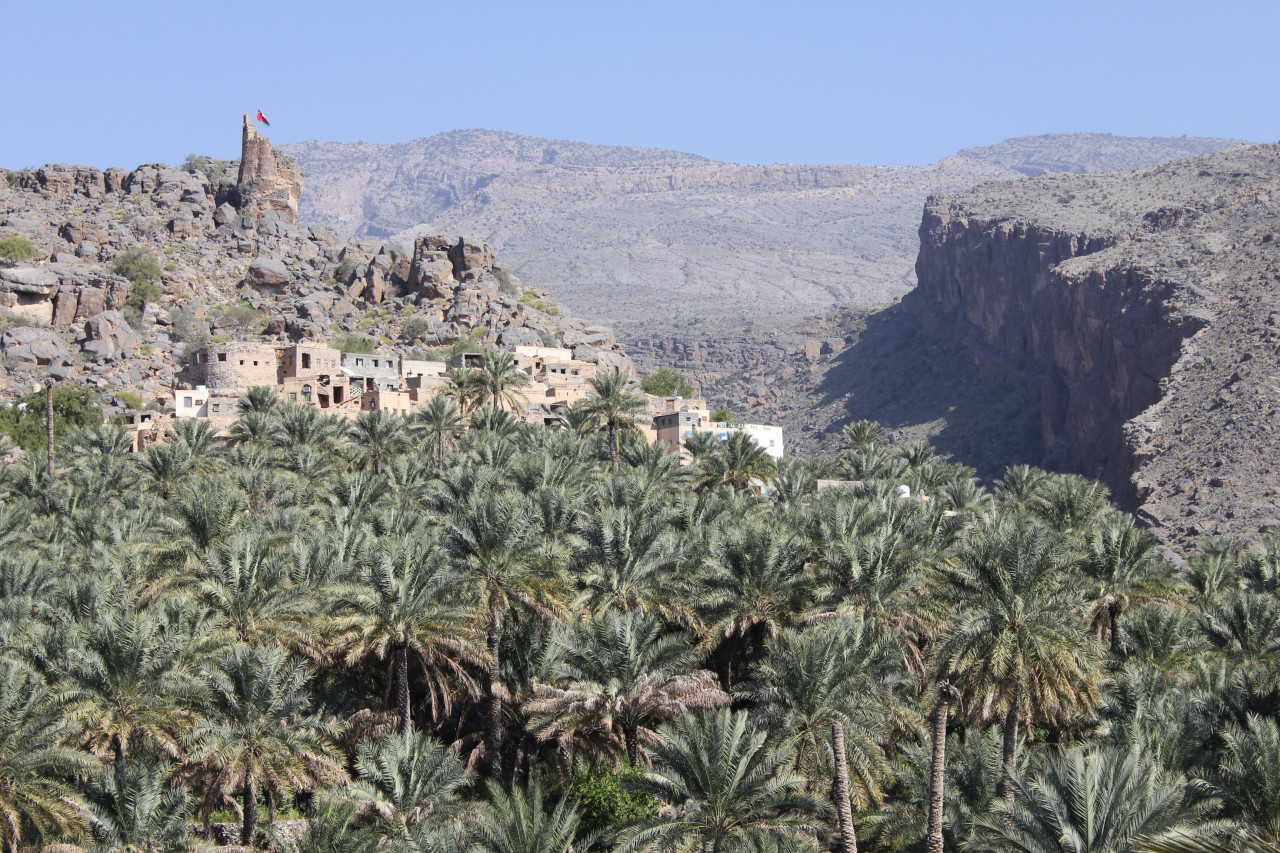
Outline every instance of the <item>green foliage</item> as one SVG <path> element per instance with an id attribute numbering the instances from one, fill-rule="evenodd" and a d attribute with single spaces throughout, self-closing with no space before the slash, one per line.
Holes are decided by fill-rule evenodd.
<path id="1" fill-rule="evenodd" d="M 628 765 L 617 771 L 606 764 L 591 768 L 580 768 L 569 782 L 568 790 L 576 798 L 582 817 L 582 828 L 589 832 L 601 831 L 655 816 L 659 805 L 657 798 L 640 787 L 641 775 Z"/>
<path id="2" fill-rule="evenodd" d="M 230 321 L 238 331 L 247 334 L 261 334 L 265 328 L 266 316 L 264 312 L 253 308 L 246 303 L 242 302 L 220 308 L 216 311 L 218 317 Z"/>
<path id="3" fill-rule="evenodd" d="M 710 417 L 711 421 L 719 423 L 731 423 L 734 418 L 732 410 L 727 407 L 721 407 L 710 413 Z"/>
<path id="4" fill-rule="evenodd" d="M 690 397 L 694 394 L 694 389 L 679 372 L 667 366 L 663 366 L 649 376 L 641 380 L 641 387 L 646 393 L 661 397 L 669 397 L 673 396 Z"/>
<path id="5" fill-rule="evenodd" d="M 142 248 L 135 247 L 127 250 L 116 257 L 110 266 L 113 272 L 131 280 L 132 287 L 127 304 L 141 312 L 148 303 L 157 303 L 164 293 L 158 285 L 162 274 L 155 256 Z"/>
<path id="6" fill-rule="evenodd" d="M 47 431 L 45 423 L 46 403 L 44 390 L 20 398 L 16 405 L 0 408 L 0 431 L 29 454 L 45 450 L 47 442 Z M 55 439 L 59 439 L 71 429 L 101 425 L 104 420 L 95 390 L 80 386 L 56 386 L 53 391 L 54 427 Z"/>
<path id="7" fill-rule="evenodd" d="M 142 397 L 136 393 L 125 391 L 118 391 L 114 393 L 114 397 L 128 408 L 137 410 L 142 409 L 144 405 L 144 401 Z"/>
<path id="8" fill-rule="evenodd" d="M 349 353 L 370 354 L 376 351 L 376 343 L 366 339 L 362 336 L 355 334 L 348 334 L 331 341 L 331 346 L 338 349 L 343 353 Z"/>
<path id="9" fill-rule="evenodd" d="M 176 271 L 179 267 L 178 262 L 170 260 L 166 263 L 163 268 L 164 270 L 169 272 Z"/>
<path id="10" fill-rule="evenodd" d="M 23 261 L 35 258 L 39 253 L 31 241 L 24 237 L 15 235 L 11 237 L 0 239 L 0 257 L 14 261 Z"/>
<path id="11" fill-rule="evenodd" d="M 417 317 L 410 317 L 401 324 L 400 335 L 401 339 L 406 342 L 412 342 L 422 337 L 429 327 L 427 323 L 423 318 Z"/>

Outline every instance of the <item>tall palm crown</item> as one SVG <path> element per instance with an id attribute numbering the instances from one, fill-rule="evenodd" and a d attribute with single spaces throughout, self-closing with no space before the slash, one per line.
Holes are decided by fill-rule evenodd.
<path id="1" fill-rule="evenodd" d="M 1012 802 L 998 801 L 993 811 L 975 818 L 973 833 L 965 849 L 981 853 L 1129 853 L 1134 836 L 1161 834 L 1170 831 L 1193 831 L 1206 813 L 1216 808 L 1216 802 L 1191 795 L 1186 780 L 1162 768 L 1141 753 L 1076 748 L 1049 759 L 1043 770 L 1029 778 L 1014 777 Z"/>
<path id="2" fill-rule="evenodd" d="M 543 739 L 566 739 L 584 744 L 591 751 L 597 738 L 610 745 L 620 742 L 631 765 L 641 765 L 641 741 L 653 742 L 655 725 L 696 709 L 712 708 L 728 704 L 731 698 L 720 689 L 712 672 L 695 668 L 699 657 L 683 635 L 665 633 L 665 625 L 655 616 L 638 611 L 624 613 L 611 612 L 574 626 L 566 639 L 557 671 L 557 684 L 535 684 L 533 699 L 525 708 L 540 717 L 536 723 Z"/>
<path id="3" fill-rule="evenodd" d="M 654 792 L 669 802 L 683 806 L 672 814 L 643 820 L 624 831 L 619 850 L 626 853 L 633 851 L 705 851 L 709 853 L 738 853 L 770 845 L 792 850 L 816 849 L 810 834 L 815 803 L 803 794 L 805 779 L 791 770 L 795 754 L 789 746 L 770 742 L 767 732 L 753 723 L 746 712 L 722 709 L 699 716 L 685 715 L 662 728 L 662 742 L 654 748 L 655 766 L 644 778 Z"/>
<path id="4" fill-rule="evenodd" d="M 1073 617 L 1082 604 L 1079 594 L 1067 582 L 1060 536 L 1020 517 L 1003 516 L 980 524 L 957 548 L 952 562 L 942 565 L 941 603 L 954 613 L 951 631 L 939 644 L 935 656 L 939 678 L 952 680 L 968 697 L 969 709 L 980 720 L 1004 716 L 1004 757 L 1007 777 L 1013 777 L 1018 724 L 1024 713 L 1041 720 L 1063 719 L 1075 712 L 1088 711 L 1097 700 L 1098 650 Z"/>
<path id="5" fill-rule="evenodd" d="M 279 646 L 255 647 L 237 644 L 215 665 L 201 671 L 212 698 L 211 711 L 196 724 L 187 736 L 189 774 L 202 782 L 211 797 L 205 803 L 206 814 L 236 787 L 242 790 L 243 803 L 242 844 L 251 844 L 257 827 L 257 795 L 261 788 L 272 798 L 344 779 L 345 773 L 330 739 L 334 727 L 308 714 L 310 699 L 307 687 L 311 672 Z"/>
<path id="6" fill-rule="evenodd" d="M 483 361 L 476 378 L 478 390 L 477 401 L 480 406 L 487 405 L 502 409 L 519 410 L 524 399 L 515 391 L 529 384 L 530 379 L 527 373 L 519 367 L 511 353 L 505 350 L 486 350 L 483 355 Z"/>
<path id="7" fill-rule="evenodd" d="M 605 422 L 607 428 L 612 470 L 616 472 L 619 467 L 618 431 L 633 424 L 632 415 L 644 408 L 644 399 L 628 391 L 630 376 L 615 367 L 613 371 L 597 375 L 587 380 L 593 394 L 586 400 L 587 409 Z"/>
<path id="8" fill-rule="evenodd" d="M 695 478 L 695 485 L 701 488 L 710 487 L 723 483 L 729 485 L 738 490 L 747 490 L 754 481 L 771 482 L 776 478 L 777 470 L 776 463 L 760 445 L 746 432 L 738 432 L 719 442 L 714 452 L 700 461 L 701 473 Z"/>
<path id="9" fill-rule="evenodd" d="M 857 803 L 864 807 L 879 796 L 879 782 L 885 766 L 878 741 L 893 704 L 892 691 L 906 681 L 895 645 L 879 635 L 874 625 L 855 619 L 833 619 L 805 631 L 787 630 L 771 645 L 772 655 L 756 669 L 753 680 L 743 693 L 759 702 L 769 719 L 792 739 L 797 755 L 797 769 L 817 787 L 834 771 L 831 797 L 838 816 L 843 851 L 853 853 L 857 848 L 852 816 L 850 767 L 858 784 Z"/>

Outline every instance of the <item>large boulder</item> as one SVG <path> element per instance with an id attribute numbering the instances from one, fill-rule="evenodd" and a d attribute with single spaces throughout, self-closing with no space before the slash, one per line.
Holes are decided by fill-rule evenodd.
<path id="1" fill-rule="evenodd" d="M 105 311 L 88 319 L 83 326 L 82 350 L 91 354 L 99 361 L 106 361 L 126 359 L 135 355 L 143 344 L 139 336 L 129 325 L 120 311 Z"/>
<path id="2" fill-rule="evenodd" d="M 251 263 L 244 280 L 245 285 L 256 289 L 282 293 L 291 280 L 291 274 L 284 262 L 274 258 L 257 258 Z"/>
<path id="3" fill-rule="evenodd" d="M 71 354 L 60 340 L 47 331 L 35 327 L 10 325 L 0 337 L 0 347 L 7 359 L 39 365 L 47 365 L 55 361 L 69 358 Z"/>

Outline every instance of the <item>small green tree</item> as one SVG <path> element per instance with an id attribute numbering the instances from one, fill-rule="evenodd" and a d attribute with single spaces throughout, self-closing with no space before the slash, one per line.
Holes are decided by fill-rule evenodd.
<path id="1" fill-rule="evenodd" d="M 40 391 L 20 399 L 17 404 L 0 409 L 0 434 L 8 435 L 12 441 L 29 454 L 44 450 L 47 440 L 47 430 L 44 422 L 45 408 L 45 391 Z M 54 387 L 53 398 L 55 438 L 59 438 L 70 429 L 98 426 L 104 421 L 95 390 L 82 386 Z"/>
<path id="2" fill-rule="evenodd" d="M 646 393 L 661 397 L 669 397 L 674 396 L 689 397 L 694 394 L 694 389 L 679 372 L 667 366 L 663 366 L 649 376 L 641 380 L 641 387 Z"/>
<path id="3" fill-rule="evenodd" d="M 36 257 L 39 253 L 31 241 L 24 237 L 17 236 L 0 239 L 0 257 L 15 261 L 29 260 Z"/>
<path id="4" fill-rule="evenodd" d="M 110 266 L 113 272 L 130 280 L 133 286 L 126 304 L 138 311 L 142 311 L 147 303 L 156 303 L 163 294 L 159 286 L 162 273 L 155 256 L 143 249 L 136 247 L 127 250 L 116 257 Z"/>
<path id="5" fill-rule="evenodd" d="M 658 799 L 647 791 L 640 789 L 640 774 L 628 765 L 616 770 L 604 763 L 592 768 L 581 767 L 569 782 L 568 791 L 577 801 L 582 817 L 581 826 L 586 833 L 595 833 L 653 817 L 658 813 Z"/>
<path id="6" fill-rule="evenodd" d="M 733 421 L 734 416 L 732 410 L 727 407 L 721 407 L 710 414 L 711 421 L 719 423 L 728 423 Z"/>
<path id="7" fill-rule="evenodd" d="M 422 317 L 410 317 L 402 323 L 400 331 L 402 340 L 406 342 L 412 342 L 422 337 L 428 329 L 428 324 Z"/>

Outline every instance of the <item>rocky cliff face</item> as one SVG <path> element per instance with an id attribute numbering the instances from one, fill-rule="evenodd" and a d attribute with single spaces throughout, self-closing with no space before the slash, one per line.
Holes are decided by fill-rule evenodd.
<path id="1" fill-rule="evenodd" d="M 932 338 L 958 347 L 983 379 L 1035 389 L 1048 461 L 1105 480 L 1122 501 L 1140 510 L 1168 541 L 1210 533 L 1247 535 L 1278 522 L 1280 471 L 1268 458 L 1280 443 L 1273 420 L 1280 402 L 1277 295 L 1280 291 L 1280 248 L 1275 231 L 1280 210 L 1280 146 L 1249 146 L 1142 170 L 1095 176 L 1048 175 L 1011 184 L 987 185 L 956 197 L 929 199 L 920 228 L 921 247 L 916 266 L 918 287 L 902 304 Z"/>

